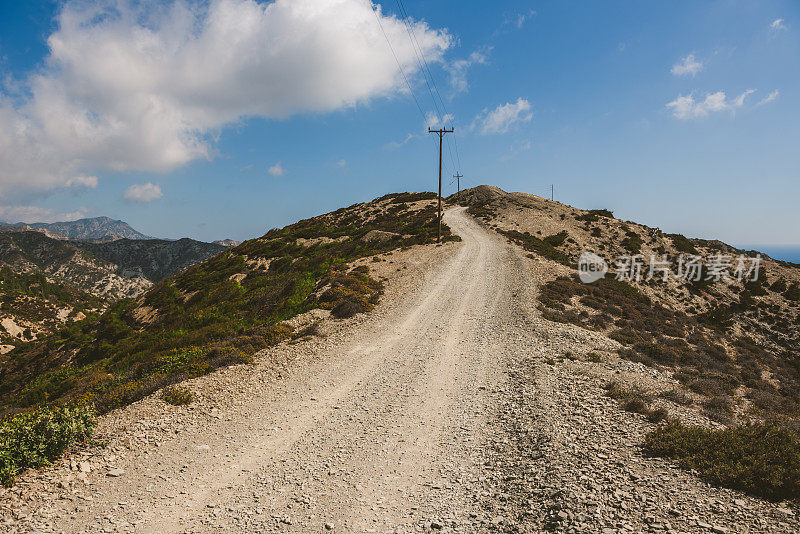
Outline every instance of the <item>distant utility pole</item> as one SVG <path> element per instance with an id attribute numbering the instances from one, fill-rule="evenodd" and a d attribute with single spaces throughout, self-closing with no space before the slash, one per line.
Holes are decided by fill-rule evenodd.
<path id="1" fill-rule="evenodd" d="M 555 200 L 554 199 L 554 184 L 551 184 L 551 201 Z"/>
<path id="2" fill-rule="evenodd" d="M 437 130 L 433 130 L 429 127 L 428 129 L 429 133 L 435 133 L 439 135 L 439 160 L 438 183 L 438 218 L 437 243 L 441 242 L 442 203 L 441 194 L 442 156 L 442 143 L 443 135 L 447 133 L 453 133 L 454 129 L 447 129 L 445 128 Z"/>
<path id="3" fill-rule="evenodd" d="M 455 177 L 457 181 L 457 192 L 460 192 L 460 177 L 462 177 L 464 176 L 459 173 L 457 171 L 457 174 L 453 176 Z"/>

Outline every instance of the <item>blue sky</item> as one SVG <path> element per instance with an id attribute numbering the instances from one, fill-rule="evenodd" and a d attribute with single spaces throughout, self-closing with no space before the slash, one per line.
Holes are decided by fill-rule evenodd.
<path id="1" fill-rule="evenodd" d="M 150 2 L 116 3 L 114 11 L 85 2 L 0 2 L 0 131 L 0 159 L 0 220 L 27 220 L 106 215 L 125 220 L 144 233 L 171 238 L 187 236 L 205 240 L 259 236 L 269 228 L 395 191 L 436 189 L 436 144 L 425 132 L 425 114 L 436 111 L 404 25 L 391 17 L 399 11 L 397 2 L 383 2 L 380 18 L 366 17 L 362 0 L 333 0 L 336 9 L 322 17 L 289 7 L 285 0 L 270 11 L 250 0 L 216 0 L 207 5 L 158 6 Z M 460 169 L 463 185 L 494 184 L 504 189 L 546 195 L 555 183 L 556 199 L 583 208 L 610 207 L 617 216 L 675 232 L 743 245 L 800 245 L 800 37 L 800 5 L 797 1 L 621 2 L 481 2 L 404 0 L 407 10 L 456 135 L 445 148 L 445 193 L 455 190 L 449 177 Z M 240 20 L 253 17 L 251 41 L 237 45 L 241 31 L 220 31 L 223 8 Z M 380 19 L 423 112 L 416 105 L 380 32 Z M 274 35 L 299 42 L 286 48 L 275 45 Z M 296 5 L 326 5 L 331 2 L 300 0 Z M 154 23 L 147 14 L 160 10 L 163 15 Z M 127 105 L 134 102 L 149 102 L 147 109 Z"/>

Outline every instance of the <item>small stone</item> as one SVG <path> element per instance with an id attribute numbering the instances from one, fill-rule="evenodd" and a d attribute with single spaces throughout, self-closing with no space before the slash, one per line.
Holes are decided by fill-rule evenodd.
<path id="1" fill-rule="evenodd" d="M 111 467 L 106 474 L 109 477 L 119 477 L 123 475 L 124 475 L 125 471 L 123 469 L 115 467 Z"/>
<path id="2" fill-rule="evenodd" d="M 91 465 L 89 462 L 83 461 L 78 463 L 78 467 L 80 472 L 83 473 L 87 473 L 91 472 Z"/>
<path id="3" fill-rule="evenodd" d="M 327 531 L 333 530 L 334 526 L 334 523 L 330 522 L 328 522 L 324 524 L 324 526 L 325 530 L 329 530 Z"/>

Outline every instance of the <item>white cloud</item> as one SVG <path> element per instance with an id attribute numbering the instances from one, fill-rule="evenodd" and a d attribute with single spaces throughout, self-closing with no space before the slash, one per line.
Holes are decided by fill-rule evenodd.
<path id="1" fill-rule="evenodd" d="M 445 68 L 450 75 L 450 83 L 452 88 L 457 92 L 466 92 L 469 87 L 467 79 L 467 73 L 470 67 L 477 64 L 483 65 L 487 63 L 488 57 L 488 51 L 492 49 L 487 49 L 487 51 L 473 51 L 468 58 L 456 60 L 446 65 Z"/>
<path id="2" fill-rule="evenodd" d="M 516 19 L 516 24 L 517 28 L 521 29 L 526 21 L 536 15 L 538 13 L 534 10 L 531 10 L 526 13 L 521 13 L 517 14 Z"/>
<path id="3" fill-rule="evenodd" d="M 93 189 L 97 188 L 98 182 L 98 178 L 94 176 L 80 174 L 72 177 L 68 179 L 64 184 L 68 187 L 83 187 Z"/>
<path id="4" fill-rule="evenodd" d="M 383 147 L 389 149 L 394 149 L 399 148 L 407 144 L 408 142 L 417 137 L 415 134 L 409 133 L 403 140 L 399 141 L 390 141 Z"/>
<path id="5" fill-rule="evenodd" d="M 200 2 L 177 2 L 164 6 L 152 0 L 102 0 L 94 3 L 69 0 L 62 5 L 55 31 L 48 39 L 49 54 L 40 69 L 19 84 L 23 88 L 10 95 L 9 83 L 0 93 L 0 193 L 50 190 L 101 171 L 124 172 L 129 171 L 166 172 L 196 159 L 210 158 L 214 154 L 213 139 L 223 127 L 253 116 L 280 119 L 301 113 L 324 113 L 406 91 L 403 79 L 377 22 L 372 3 L 361 0 L 276 0 L 270 3 L 253 0 L 212 0 Z M 406 74 L 413 77 L 419 67 L 403 21 L 379 12 L 382 25 Z M 423 22 L 412 22 L 420 47 L 430 62 L 439 62 L 453 40 L 446 31 L 433 29 Z"/>
<path id="6" fill-rule="evenodd" d="M 666 105 L 667 108 L 671 110 L 674 117 L 683 120 L 705 117 L 712 113 L 724 111 L 732 111 L 743 106 L 747 97 L 756 91 L 752 89 L 748 89 L 732 100 L 728 100 L 725 92 L 721 91 L 707 94 L 704 100 L 695 100 L 692 94 L 685 96 L 681 95 L 677 98 Z"/>
<path id="7" fill-rule="evenodd" d="M 525 12 L 520 12 L 508 13 L 505 15 L 503 25 L 514 25 L 517 29 L 521 29 L 524 26 L 525 22 L 537 15 L 537 12 L 532 9 Z"/>
<path id="8" fill-rule="evenodd" d="M 757 106 L 761 106 L 768 103 L 775 101 L 778 97 L 780 93 L 779 90 L 776 89 L 757 103 Z"/>
<path id="9" fill-rule="evenodd" d="M 268 167 L 268 172 L 270 175 L 278 177 L 287 174 L 288 171 L 283 167 L 280 162 Z"/>
<path id="10" fill-rule="evenodd" d="M 701 61 L 697 60 L 694 54 L 689 54 L 679 62 L 673 65 L 670 71 L 673 75 L 680 76 L 684 76 L 689 75 L 694 76 L 703 69 L 703 65 Z"/>
<path id="11" fill-rule="evenodd" d="M 0 221 L 5 221 L 11 223 L 23 222 L 28 223 L 42 222 L 46 223 L 68 221 L 79 219 L 85 217 L 86 211 L 83 207 L 74 212 L 66 213 L 60 213 L 49 209 L 36 206 L 24 205 L 0 205 Z"/>
<path id="12" fill-rule="evenodd" d="M 339 168 L 343 168 L 341 169 L 347 168 L 347 163 L 345 159 L 340 159 L 336 164 Z"/>
<path id="13" fill-rule="evenodd" d="M 746 98 L 751 94 L 757 92 L 752 89 L 748 89 L 734 99 L 730 105 L 730 107 L 737 108 L 742 107 L 744 103 Z"/>
<path id="14" fill-rule="evenodd" d="M 770 29 L 774 31 L 786 30 L 787 28 L 786 26 L 783 18 L 779 18 L 775 20 L 770 24 Z"/>
<path id="15" fill-rule="evenodd" d="M 159 185 L 148 182 L 143 184 L 135 184 L 129 187 L 124 193 L 123 198 L 128 201 L 142 203 L 146 203 L 163 197 L 162 191 Z"/>
<path id="16" fill-rule="evenodd" d="M 508 132 L 511 128 L 531 121 L 533 117 L 530 104 L 527 99 L 520 98 L 514 103 L 510 102 L 499 106 L 491 111 L 485 110 L 475 118 L 471 128 L 477 128 L 483 134 L 499 134 Z"/>

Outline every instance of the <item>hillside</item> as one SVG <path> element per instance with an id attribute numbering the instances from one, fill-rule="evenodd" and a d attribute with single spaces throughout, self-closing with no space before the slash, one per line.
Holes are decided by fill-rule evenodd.
<path id="1" fill-rule="evenodd" d="M 104 243 L 80 243 L 76 245 L 84 251 L 117 265 L 117 274 L 126 278 L 141 277 L 153 282 L 157 282 L 189 266 L 204 260 L 226 249 L 225 245 L 198 241 L 187 238 L 172 241 L 149 239 L 130 239 L 124 238 Z"/>
<path id="2" fill-rule="evenodd" d="M 7 412 L 34 407 L 41 404 L 91 399 L 102 412 L 129 403 L 166 384 L 210 372 L 215 368 L 248 360 L 256 351 L 293 335 L 292 329 L 280 322 L 315 308 L 329 309 L 336 315 L 347 316 L 370 308 L 380 294 L 380 284 L 368 276 L 366 268 L 350 271 L 347 264 L 357 258 L 400 247 L 429 242 L 435 238 L 435 211 L 430 194 L 391 195 L 297 223 L 232 248 L 160 282 L 139 298 L 118 302 L 99 318 L 73 323 L 45 340 L 24 346 L 0 360 L 0 410 Z"/>
<path id="3" fill-rule="evenodd" d="M 30 231 L 0 232 L 0 266 L 3 270 L 3 280 L 0 284 L 0 319 L 3 326 L 0 330 L 0 344 L 4 353 L 15 345 L 51 333 L 62 324 L 82 318 L 88 313 L 104 310 L 110 302 L 139 295 L 154 283 L 191 265 L 224 250 L 223 246 L 186 239 L 174 241 L 120 239 L 105 243 L 93 243 L 49 238 L 44 232 Z"/>
<path id="4" fill-rule="evenodd" d="M 540 305 L 547 319 L 603 333 L 620 344 L 619 356 L 659 368 L 668 368 L 696 400 L 705 415 L 724 423 L 752 418 L 780 416 L 797 419 L 800 406 L 800 266 L 775 260 L 754 251 L 742 251 L 718 241 L 691 239 L 613 217 L 609 210 L 583 210 L 524 193 L 506 193 L 496 188 L 484 186 L 449 197 L 452 202 L 468 205 L 470 211 L 491 227 L 528 251 L 554 275 L 541 289 Z M 595 284 L 581 284 L 575 273 L 579 257 L 584 251 L 595 252 L 609 263 L 609 275 Z M 641 256 L 641 279 L 619 278 L 619 274 L 631 275 L 630 263 L 617 264 L 619 257 Z M 703 258 L 697 276 L 679 277 L 679 259 L 684 257 L 684 275 L 691 256 Z M 717 280 L 711 268 L 714 256 L 729 257 L 728 275 Z M 655 268 L 669 267 L 669 275 L 658 269 L 649 281 L 651 256 L 656 259 Z M 747 275 L 741 282 L 734 276 L 741 258 Z M 758 273 L 749 271 L 757 254 L 760 258 Z M 671 265 L 660 263 L 665 254 Z"/>
<path id="5" fill-rule="evenodd" d="M 76 240 L 99 242 L 113 241 L 119 239 L 153 239 L 142 234 L 123 221 L 104 217 L 87 218 L 66 222 L 44 223 L 19 223 L 8 226 L 22 230 L 31 230 L 40 231 L 49 237 Z"/>

